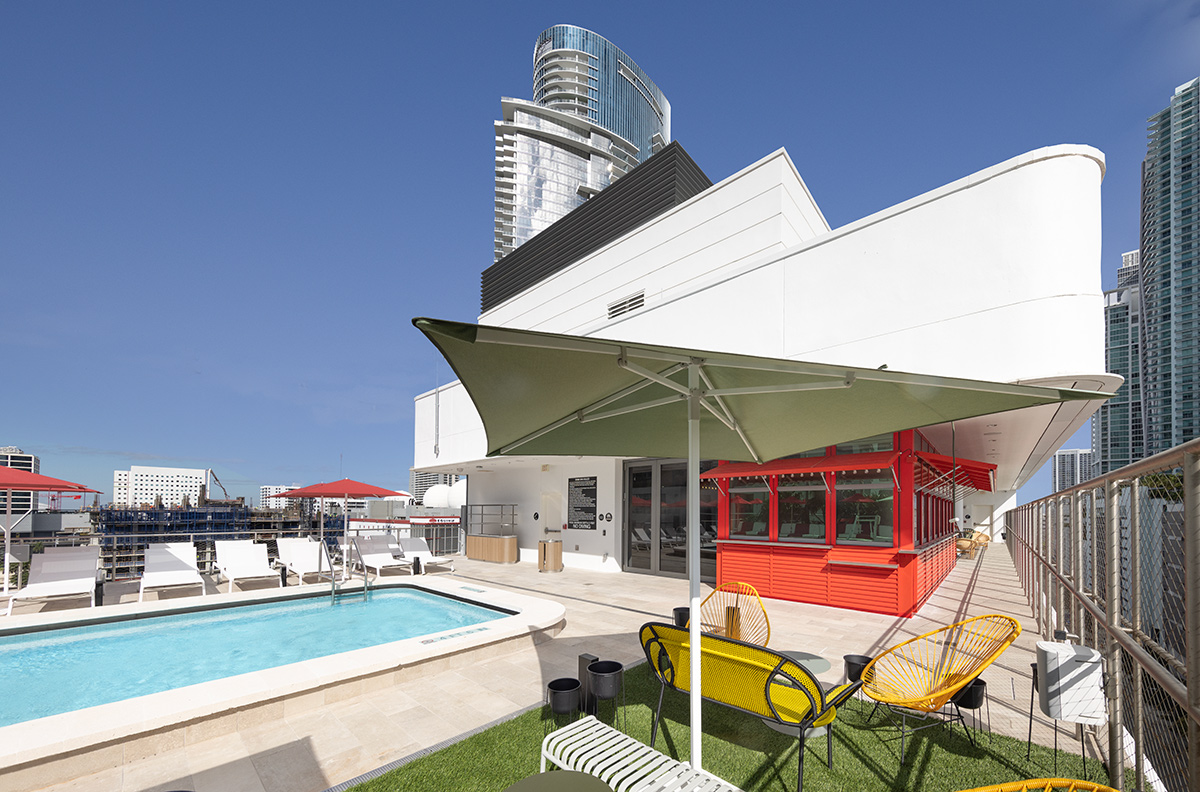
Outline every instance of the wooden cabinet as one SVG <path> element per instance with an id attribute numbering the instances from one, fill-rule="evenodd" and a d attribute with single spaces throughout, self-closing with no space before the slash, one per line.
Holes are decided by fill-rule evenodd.
<path id="1" fill-rule="evenodd" d="M 516 536 L 501 536 L 467 535 L 466 540 L 466 555 L 470 559 L 501 563 L 516 563 L 519 559 L 517 540 Z"/>

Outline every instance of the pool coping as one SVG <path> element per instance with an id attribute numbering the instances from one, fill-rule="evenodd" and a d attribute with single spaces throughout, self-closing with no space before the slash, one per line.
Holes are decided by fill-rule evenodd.
<path id="1" fill-rule="evenodd" d="M 528 639 L 538 643 L 558 631 L 565 617 L 565 607 L 560 603 L 448 577 L 423 576 L 372 584 L 372 588 L 417 588 L 513 613 L 492 621 L 350 651 L 0 727 L 0 768 L 7 770 L 148 738 L 138 750 L 154 754 L 158 743 L 180 744 L 267 722 L 282 715 L 288 706 L 307 707 L 359 695 L 394 684 L 394 675 L 417 669 L 432 660 L 477 652 L 503 643 Z M 87 609 L 9 617 L 0 628 L 0 635 L 56 627 L 73 626 L 310 596 L 329 589 L 326 584 L 308 585 L 144 603 L 130 603 Z"/>

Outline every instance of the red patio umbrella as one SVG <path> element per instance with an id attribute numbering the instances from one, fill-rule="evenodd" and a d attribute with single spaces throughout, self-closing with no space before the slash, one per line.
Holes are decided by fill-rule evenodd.
<path id="1" fill-rule="evenodd" d="M 348 523 L 346 503 L 349 498 L 388 497 L 409 494 L 352 480 L 348 478 L 329 483 L 322 483 L 284 492 L 274 496 L 280 498 L 321 498 L 321 538 L 323 542 L 323 498 L 341 498 L 343 502 L 344 531 L 343 540 L 347 539 Z M 344 563 L 343 580 L 346 574 L 346 567 Z"/>
<path id="2" fill-rule="evenodd" d="M 6 466 L 0 466 L 0 490 L 6 490 L 6 517 L 4 529 L 4 551 L 5 555 L 3 591 L 7 592 L 9 588 L 9 579 L 7 562 L 11 546 L 12 492 L 18 491 L 93 493 L 99 492 L 83 485 Z"/>

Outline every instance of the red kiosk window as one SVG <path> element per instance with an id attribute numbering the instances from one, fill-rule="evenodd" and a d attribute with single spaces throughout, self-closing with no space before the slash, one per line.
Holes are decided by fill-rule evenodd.
<path id="1" fill-rule="evenodd" d="M 823 473 L 806 472 L 780 475 L 778 483 L 779 537 L 780 541 L 815 543 L 826 543 L 826 487 Z"/>
<path id="2" fill-rule="evenodd" d="M 859 545 L 892 546 L 894 542 L 894 520 L 893 516 L 894 482 L 890 470 L 876 471 L 845 471 L 837 474 L 836 489 L 836 537 L 838 545 Z"/>
<path id="3" fill-rule="evenodd" d="M 767 483 L 758 478 L 753 479 L 730 479 L 730 524 L 729 535 L 731 539 L 740 539 L 765 540 L 769 539 L 771 493 Z"/>

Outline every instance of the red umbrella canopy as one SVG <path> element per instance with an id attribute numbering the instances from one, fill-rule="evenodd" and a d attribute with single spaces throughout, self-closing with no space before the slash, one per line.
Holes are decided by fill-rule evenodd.
<path id="1" fill-rule="evenodd" d="M 343 479 L 335 482 L 313 485 L 281 493 L 272 497 L 281 498 L 355 498 L 378 497 L 392 497 L 403 494 L 397 491 L 383 488 L 350 479 Z"/>
<path id="2" fill-rule="evenodd" d="M 94 493 L 98 492 L 83 485 L 5 466 L 0 466 L 0 490 L 40 491 L 61 492 L 81 492 Z"/>

